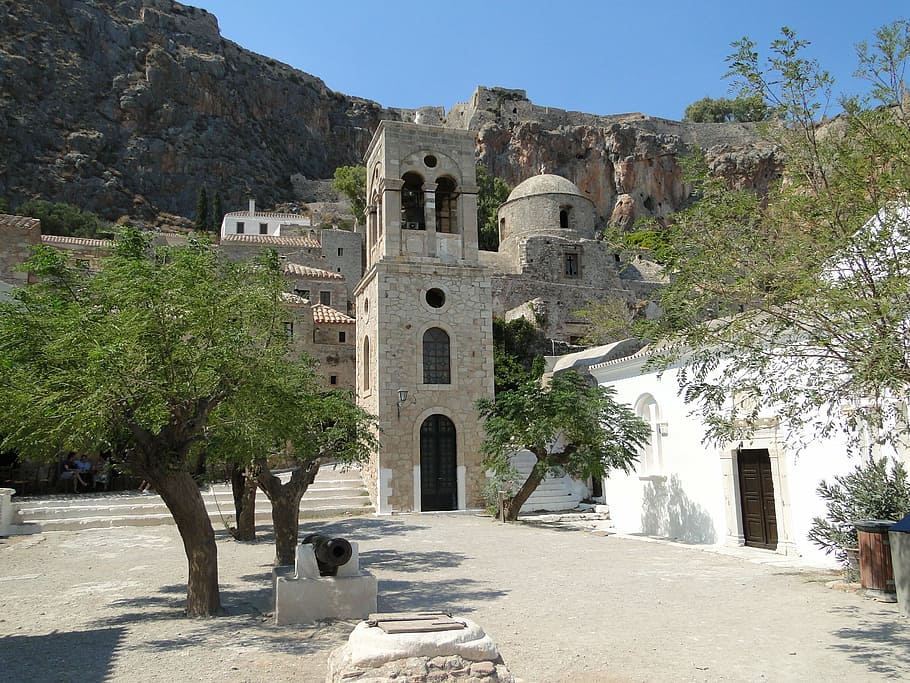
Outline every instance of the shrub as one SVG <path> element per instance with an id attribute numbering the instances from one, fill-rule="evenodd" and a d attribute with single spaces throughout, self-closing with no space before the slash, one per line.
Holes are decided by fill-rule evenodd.
<path id="1" fill-rule="evenodd" d="M 818 495 L 826 501 L 828 513 L 826 519 L 815 517 L 808 538 L 828 554 L 834 553 L 844 566 L 848 566 L 847 550 L 857 548 L 858 542 L 854 522 L 867 519 L 899 519 L 910 512 L 910 482 L 905 467 L 899 462 L 891 462 L 890 471 L 888 457 L 877 460 L 870 456 L 848 474 L 835 477 L 833 485 L 822 480 L 817 490 Z"/>

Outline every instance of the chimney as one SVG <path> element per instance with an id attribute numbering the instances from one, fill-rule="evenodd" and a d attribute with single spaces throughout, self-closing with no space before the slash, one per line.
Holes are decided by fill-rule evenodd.
<path id="1" fill-rule="evenodd" d="M 249 213 L 251 216 L 255 214 L 255 200 L 254 198 L 250 198 L 249 203 Z"/>

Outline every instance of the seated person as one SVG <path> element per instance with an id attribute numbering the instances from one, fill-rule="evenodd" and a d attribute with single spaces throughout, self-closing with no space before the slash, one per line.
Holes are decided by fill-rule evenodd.
<path id="1" fill-rule="evenodd" d="M 67 480 L 72 479 L 74 483 L 74 491 L 78 492 L 80 483 L 86 489 L 88 485 L 81 475 L 79 464 L 75 457 L 75 453 L 70 452 L 65 461 L 61 464 L 60 479 Z"/>
<path id="2" fill-rule="evenodd" d="M 107 456 L 103 453 L 101 453 L 94 473 L 93 481 L 93 485 L 96 489 L 100 485 L 104 485 L 106 489 L 110 481 L 111 471 L 111 464 Z"/>

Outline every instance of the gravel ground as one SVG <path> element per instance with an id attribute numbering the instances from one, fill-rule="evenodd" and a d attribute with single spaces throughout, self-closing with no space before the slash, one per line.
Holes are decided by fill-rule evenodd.
<path id="1" fill-rule="evenodd" d="M 497 642 L 507 666 L 527 683 L 654 681 L 825 681 L 910 680 L 910 621 L 899 616 L 896 607 L 825 587 L 831 574 L 757 563 L 742 557 L 573 529 L 497 523 L 484 516 L 441 514 L 308 521 L 300 531 L 343 535 L 360 543 L 362 564 L 379 578 L 380 611 L 447 610 L 478 621 Z M 0 681 L 220 681 L 324 681 L 327 652 L 343 642 L 355 623 L 337 622 L 315 628 L 277 627 L 270 622 L 270 570 L 274 552 L 268 528 L 260 531 L 260 542 L 240 544 L 219 533 L 219 563 L 224 617 L 192 621 L 181 616 L 187 566 L 175 526 L 159 526 L 59 532 L 0 540 Z"/>

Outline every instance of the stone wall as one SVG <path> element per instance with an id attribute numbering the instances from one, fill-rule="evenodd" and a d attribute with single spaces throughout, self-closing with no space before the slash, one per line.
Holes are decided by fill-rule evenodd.
<path id="1" fill-rule="evenodd" d="M 15 269 L 24 262 L 30 256 L 32 248 L 41 243 L 41 229 L 39 220 L 25 217 L 4 214 L 0 214 L 0 243 L 2 247 L 0 251 L 0 280 L 12 284 L 26 284 L 29 280 L 29 274 L 25 272 L 20 272 Z"/>
<path id="2" fill-rule="evenodd" d="M 475 404 L 478 399 L 492 396 L 493 369 L 492 362 L 492 316 L 491 290 L 487 274 L 478 267 L 381 263 L 376 267 L 376 286 L 372 291 L 382 293 L 376 320 L 368 319 L 364 324 L 365 330 L 372 329 L 378 342 L 375 359 L 370 362 L 376 371 L 375 389 L 366 397 L 365 406 L 378 408 L 381 434 L 380 461 L 382 469 L 392 469 L 391 493 L 387 503 L 395 511 L 420 509 L 415 496 L 412 474 L 420 459 L 420 425 L 432 414 L 444 414 L 456 425 L 457 465 L 465 468 L 466 505 L 473 508 L 481 505 L 480 493 L 485 477 L 480 465 L 480 443 L 483 431 L 479 428 Z M 451 384 L 423 384 L 422 340 L 424 332 L 431 327 L 440 327 L 448 333 L 450 341 Z M 440 309 L 427 305 L 425 294 L 430 287 L 444 291 L 446 303 Z M 399 410 L 396 405 L 399 388 L 409 391 L 408 401 Z"/>

